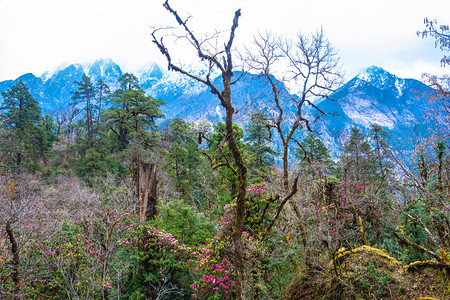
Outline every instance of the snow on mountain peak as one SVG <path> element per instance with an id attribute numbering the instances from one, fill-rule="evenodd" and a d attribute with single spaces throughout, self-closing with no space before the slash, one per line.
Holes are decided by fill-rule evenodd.
<path id="1" fill-rule="evenodd" d="M 393 88 L 394 87 L 398 97 L 401 97 L 405 88 L 405 79 L 399 78 L 385 70 L 379 67 L 375 66 L 371 66 L 359 74 L 356 78 L 357 82 L 365 82 L 370 84 L 378 89 L 383 90 Z"/>
<path id="2" fill-rule="evenodd" d="M 68 62 L 63 62 L 61 65 L 57 66 L 52 69 L 48 71 L 45 71 L 40 77 L 43 82 L 45 82 L 49 79 L 53 77 L 54 75 L 68 67 L 70 65 L 72 65 Z"/>
<path id="3" fill-rule="evenodd" d="M 45 82 L 56 75 L 60 72 L 73 65 L 77 69 L 81 68 L 85 74 L 89 76 L 94 80 L 96 80 L 104 77 L 108 77 L 115 73 L 120 75 L 121 75 L 120 67 L 114 63 L 110 57 L 105 59 L 99 59 L 83 63 L 77 63 L 65 62 L 58 66 L 50 70 L 43 73 L 40 77 L 44 83 Z"/>
<path id="4" fill-rule="evenodd" d="M 384 85 L 392 81 L 396 77 L 383 69 L 379 67 L 375 66 L 371 66 L 359 74 L 356 78 L 363 81 L 369 82 L 376 83 L 379 85 Z"/>
<path id="5" fill-rule="evenodd" d="M 178 72 L 172 71 L 165 71 L 162 75 L 162 77 L 156 84 L 151 87 L 150 92 L 151 94 L 158 95 L 173 88 L 175 86 L 178 92 L 182 93 L 186 95 L 197 95 L 206 90 L 208 88 L 203 84 Z M 206 78 L 208 73 L 208 69 L 206 65 L 199 65 L 191 65 L 183 66 L 183 69 L 195 76 L 202 78 Z M 212 69 L 210 76 L 210 80 L 213 80 L 221 74 L 217 71 Z"/>

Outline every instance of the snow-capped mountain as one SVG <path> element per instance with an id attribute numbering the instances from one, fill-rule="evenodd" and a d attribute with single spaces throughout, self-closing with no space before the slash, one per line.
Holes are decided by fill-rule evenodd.
<path id="1" fill-rule="evenodd" d="M 318 125 L 318 131 L 324 132 L 323 138 L 330 145 L 334 147 L 339 144 L 338 138 L 348 134 L 352 125 L 363 128 L 366 133 L 371 124 L 376 124 L 381 126 L 395 138 L 412 134 L 413 129 L 417 132 L 425 129 L 424 117 L 432 106 L 428 100 L 433 95 L 435 91 L 421 82 L 413 79 L 401 79 L 377 66 L 371 66 L 345 84 L 326 99 L 322 99 L 318 106 L 331 114 L 324 117 Z"/>
<path id="2" fill-rule="evenodd" d="M 322 110 L 331 114 L 322 117 L 320 121 L 314 123 L 314 128 L 323 133 L 322 138 L 331 148 L 336 149 L 340 142 L 340 137 L 348 133 L 352 125 L 367 129 L 372 124 L 381 125 L 392 134 L 403 135 L 410 128 L 417 126 L 430 105 L 426 98 L 434 91 L 415 79 L 401 79 L 378 67 L 371 66 L 345 84 L 327 98 L 319 100 L 316 104 Z M 211 93 L 207 87 L 179 73 L 166 71 L 156 64 L 148 64 L 134 74 L 139 78 L 141 87 L 149 94 L 166 102 L 162 109 L 167 119 L 179 117 L 191 122 L 204 119 L 214 122 L 223 121 L 225 113 L 216 96 Z M 38 77 L 31 74 L 25 74 L 16 79 L 0 82 L 0 90 L 4 91 L 21 79 L 27 86 L 31 93 L 39 102 L 45 113 L 51 113 L 66 106 L 70 101 L 72 93 L 76 88 L 74 81 L 79 81 L 83 74 L 90 76 L 94 83 L 101 78 L 114 90 L 117 86 L 117 80 L 123 73 L 120 67 L 110 59 L 101 59 L 89 64 L 77 64 L 63 65 Z M 278 113 L 273 102 L 271 89 L 263 77 L 248 73 L 232 86 L 232 96 L 237 113 L 234 120 L 244 128 L 253 112 L 262 111 L 268 116 L 277 117 Z M 296 111 L 295 102 L 286 100 L 282 103 L 288 123 L 293 119 Z M 205 77 L 207 70 L 204 66 L 191 66 L 187 70 L 200 77 Z M 221 77 L 216 73 L 211 75 L 216 86 L 221 87 Z M 307 106 L 304 110 L 309 116 L 313 116 L 314 110 Z M 236 72 L 236 78 L 240 76 L 240 72 Z"/>
<path id="3" fill-rule="evenodd" d="M 16 79 L 0 82 L 0 90 L 5 91 L 11 86 L 21 80 L 27 86 L 30 92 L 38 101 L 44 113 L 52 113 L 67 106 L 71 100 L 72 92 L 76 90 L 75 81 L 80 81 L 84 74 L 89 75 L 94 83 L 99 79 L 103 80 L 114 90 L 117 86 L 117 80 L 122 74 L 121 68 L 110 59 L 100 59 L 88 64 L 64 64 L 52 70 L 46 72 L 39 77 L 30 73 L 23 75 Z"/>

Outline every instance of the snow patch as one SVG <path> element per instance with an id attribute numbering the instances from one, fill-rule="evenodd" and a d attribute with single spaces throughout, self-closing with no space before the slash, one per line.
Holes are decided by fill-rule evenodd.
<path id="1" fill-rule="evenodd" d="M 182 92 L 186 96 L 193 96 L 198 95 L 203 92 L 207 90 L 207 88 L 204 84 L 186 76 L 178 72 L 173 71 L 169 71 L 164 73 L 162 79 L 148 90 L 152 94 L 158 94 L 158 92 L 173 89 L 173 86 L 176 86 L 178 91 Z M 208 69 L 204 66 L 192 65 L 182 67 L 191 74 L 200 78 L 205 79 L 208 74 Z M 215 72 L 211 72 L 210 76 L 210 80 L 213 81 L 219 74 L 217 71 Z"/>
<path id="2" fill-rule="evenodd" d="M 70 64 L 69 62 L 65 62 L 60 65 L 50 70 L 43 73 L 40 77 L 43 82 L 45 82 L 54 76 L 54 75 L 68 67 Z"/>
<path id="3" fill-rule="evenodd" d="M 403 94 L 404 80 L 398 79 L 398 77 L 395 81 L 395 86 L 398 92 L 398 96 L 401 97 Z"/>
<path id="4" fill-rule="evenodd" d="M 346 115 L 355 123 L 363 126 L 368 127 L 372 124 L 376 124 L 385 127 L 389 129 L 393 129 L 395 125 L 395 119 L 392 113 L 388 108 L 383 105 L 379 103 L 375 105 L 371 99 L 363 99 L 356 97 L 348 97 L 351 99 L 347 99 L 346 103 L 342 103 L 342 107 Z"/>
<path id="5" fill-rule="evenodd" d="M 356 78 L 362 81 L 368 82 L 377 87 L 378 88 L 382 89 L 391 83 L 397 78 L 393 75 L 383 69 L 379 67 L 373 66 L 371 66 L 359 74 Z"/>

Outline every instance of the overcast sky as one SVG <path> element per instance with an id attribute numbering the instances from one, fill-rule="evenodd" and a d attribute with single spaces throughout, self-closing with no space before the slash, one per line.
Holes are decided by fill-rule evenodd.
<path id="1" fill-rule="evenodd" d="M 324 32 L 338 51 L 348 79 L 371 65 L 377 65 L 400 77 L 419 78 L 422 73 L 445 73 L 439 62 L 444 53 L 434 47 L 434 40 L 417 38 L 416 31 L 424 29 L 423 21 L 425 17 L 438 20 L 443 24 L 450 24 L 450 0 L 233 0 L 170 0 L 171 6 L 184 16 L 191 15 L 190 23 L 196 32 L 229 29 L 236 9 L 241 8 L 242 15 L 237 33 L 236 46 L 252 39 L 254 33 L 268 31 L 293 36 L 298 32 L 309 33 L 323 26 Z M 88 62 L 100 58 L 111 58 L 126 71 L 134 72 L 146 63 L 157 62 L 165 67 L 163 58 L 151 42 L 150 26 L 174 25 L 173 19 L 164 9 L 160 0 L 0 0 L 0 80 L 12 79 L 29 72 L 39 76 L 63 63 Z"/>

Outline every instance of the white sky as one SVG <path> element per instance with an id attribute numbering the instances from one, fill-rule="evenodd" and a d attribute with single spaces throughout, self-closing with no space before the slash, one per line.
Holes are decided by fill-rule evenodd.
<path id="1" fill-rule="evenodd" d="M 444 53 L 434 47 L 434 39 L 423 40 L 416 36 L 416 31 L 424 29 L 423 21 L 425 17 L 436 19 L 443 24 L 450 24 L 450 0 L 234 0 L 170 0 L 171 6 L 184 16 L 191 15 L 190 23 L 199 34 L 206 28 L 211 32 L 215 29 L 224 30 L 229 29 L 236 9 L 241 8 L 242 14 L 236 36 L 236 46 L 251 39 L 254 34 L 268 30 L 277 33 L 294 36 L 296 32 L 311 33 L 322 25 L 325 33 L 338 51 L 348 79 L 371 65 L 377 65 L 400 77 L 419 78 L 422 73 L 448 73 L 446 69 L 440 67 L 440 59 Z M 31 72 L 37 76 L 63 63 L 86 62 L 101 58 L 111 58 L 125 70 L 132 72 L 150 62 L 156 62 L 165 67 L 164 59 L 150 40 L 150 26 L 174 25 L 174 20 L 162 6 L 162 0 L 0 0 L 0 80 L 14 79 L 23 74 Z M 178 49 L 181 56 L 184 49 Z"/>

